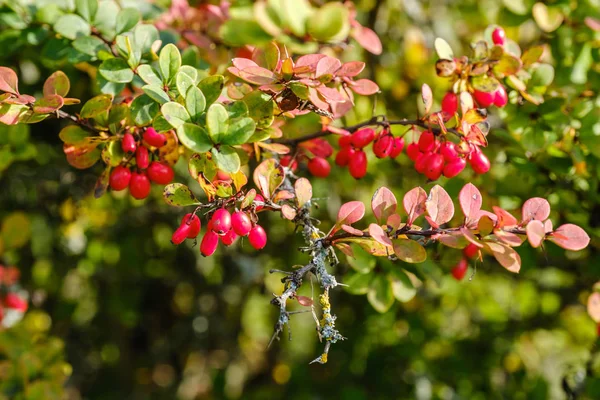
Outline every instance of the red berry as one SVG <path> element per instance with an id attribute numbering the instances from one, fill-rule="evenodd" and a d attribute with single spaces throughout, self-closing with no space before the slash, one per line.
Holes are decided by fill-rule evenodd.
<path id="1" fill-rule="evenodd" d="M 444 158 L 441 154 L 435 153 L 429 156 L 427 160 L 427 164 L 425 170 L 425 175 L 431 180 L 437 180 L 441 176 L 444 166 Z"/>
<path id="2" fill-rule="evenodd" d="M 147 147 L 143 146 L 139 146 L 136 151 L 136 163 L 138 168 L 140 169 L 144 169 L 148 168 L 150 162 L 149 153 Z"/>
<path id="3" fill-rule="evenodd" d="M 252 228 L 252 223 L 250 218 L 245 212 L 241 211 L 236 211 L 231 217 L 231 225 L 234 232 L 238 235 L 242 237 L 248 235 L 248 234 Z"/>
<path id="4" fill-rule="evenodd" d="M 495 95 L 494 105 L 497 107 L 501 108 L 505 106 L 508 102 L 508 95 L 503 85 L 500 85 L 498 89 L 496 90 Z"/>
<path id="5" fill-rule="evenodd" d="M 373 147 L 373 152 L 377 158 L 384 158 L 389 156 L 394 146 L 395 141 L 393 136 L 389 135 L 384 135 L 375 140 Z"/>
<path id="6" fill-rule="evenodd" d="M 389 155 L 390 158 L 396 158 L 402 151 L 404 147 L 404 141 L 403 137 L 396 137 L 393 144 L 392 149 Z"/>
<path id="7" fill-rule="evenodd" d="M 335 163 L 339 166 L 343 167 L 347 166 L 350 160 L 355 154 L 356 150 L 353 147 L 349 146 L 345 146 L 347 147 L 342 147 L 338 152 L 335 159 Z"/>
<path id="8" fill-rule="evenodd" d="M 451 162 L 457 159 L 458 157 L 458 153 L 456 144 L 452 142 L 448 141 L 444 141 L 440 146 L 440 153 L 444 158 L 446 162 Z"/>
<path id="9" fill-rule="evenodd" d="M 356 152 L 354 157 L 350 159 L 349 164 L 349 171 L 352 177 L 359 179 L 365 176 L 367 171 L 367 159 L 366 154 L 363 150 L 356 151 Z"/>
<path id="10" fill-rule="evenodd" d="M 256 194 L 254 200 L 254 202 L 257 202 L 264 203 L 265 201 L 264 197 L 260 194 Z M 258 203 L 255 208 L 256 212 L 257 211 L 263 210 L 264 206 L 263 204 L 258 205 Z"/>
<path id="11" fill-rule="evenodd" d="M 442 109 L 442 111 L 450 115 L 454 115 L 457 112 L 459 103 L 458 96 L 453 92 L 447 92 L 445 96 L 443 97 L 441 105 Z"/>
<path id="12" fill-rule="evenodd" d="M 467 260 L 463 258 L 452 270 L 452 274 L 455 279 L 459 281 L 463 279 L 466 273 L 468 268 L 468 264 Z"/>
<path id="13" fill-rule="evenodd" d="M 427 152 L 432 151 L 435 147 L 435 141 L 436 141 L 435 137 L 433 133 L 429 131 L 424 131 L 421 135 L 419 139 L 418 145 L 421 152 Z"/>
<path id="14" fill-rule="evenodd" d="M 506 36 L 504 29 L 500 27 L 497 27 L 492 33 L 492 39 L 493 43 L 497 45 L 502 46 L 504 45 Z"/>
<path id="15" fill-rule="evenodd" d="M 314 157 L 308 161 L 308 170 L 313 176 L 325 178 L 330 174 L 331 167 L 327 160 L 321 157 Z"/>
<path id="16" fill-rule="evenodd" d="M 352 143 L 352 135 L 348 134 L 350 135 L 347 135 L 341 136 L 339 140 L 338 141 L 339 146 L 342 148 L 350 146 Z"/>
<path id="17" fill-rule="evenodd" d="M 185 224 L 187 223 L 182 223 L 174 232 L 172 236 L 171 242 L 175 245 L 178 245 L 182 243 L 188 237 L 190 230 L 190 225 Z"/>
<path id="18" fill-rule="evenodd" d="M 201 222 L 198 216 L 191 213 L 187 213 L 181 220 L 181 225 L 185 225 L 189 226 L 189 232 L 186 238 L 192 239 L 196 238 L 200 232 L 201 228 Z"/>
<path id="19" fill-rule="evenodd" d="M 428 158 L 434 153 L 428 152 L 426 153 L 420 153 L 415 162 L 415 170 L 421 174 L 424 174 L 427 167 L 428 162 Z"/>
<path id="20" fill-rule="evenodd" d="M 150 145 L 159 148 L 165 145 L 167 141 L 166 136 L 160 133 L 156 132 L 154 128 L 150 127 L 144 132 L 143 137 L 144 141 Z"/>
<path id="21" fill-rule="evenodd" d="M 248 236 L 248 239 L 251 246 L 257 250 L 264 248 L 267 242 L 267 236 L 265 230 L 259 225 L 255 225 L 251 230 Z"/>
<path id="22" fill-rule="evenodd" d="M 229 246 L 234 243 L 238 236 L 232 228 L 231 230 L 224 235 L 219 237 L 225 246 Z"/>
<path id="23" fill-rule="evenodd" d="M 231 228 L 231 214 L 224 208 L 220 208 L 215 211 L 213 215 L 211 220 L 212 224 L 212 230 L 218 234 L 223 235 L 227 233 Z"/>
<path id="24" fill-rule="evenodd" d="M 202 239 L 200 246 L 200 250 L 201 254 L 205 257 L 211 256 L 216 250 L 218 246 L 219 240 L 219 235 L 213 231 L 209 230 L 205 234 Z"/>
<path id="25" fill-rule="evenodd" d="M 174 178 L 174 172 L 172 168 L 168 165 L 162 162 L 153 161 L 148 167 L 147 170 L 148 176 L 153 182 L 164 185 L 169 184 Z"/>
<path id="26" fill-rule="evenodd" d="M 375 136 L 375 131 L 371 128 L 364 128 L 359 130 L 352 134 L 351 142 L 354 147 L 358 148 L 362 148 L 366 146 L 374 140 Z"/>
<path id="27" fill-rule="evenodd" d="M 486 108 L 490 106 L 494 103 L 495 97 L 495 92 L 484 92 L 476 90 L 475 90 L 473 94 L 473 96 L 478 105 L 482 108 Z"/>
<path id="28" fill-rule="evenodd" d="M 478 174 L 483 174 L 489 171 L 490 167 L 490 163 L 489 159 L 478 149 L 471 153 L 470 158 L 470 164 L 474 171 Z"/>
<path id="29" fill-rule="evenodd" d="M 289 155 L 284 155 L 286 156 L 281 157 L 280 162 L 281 166 L 288 167 L 293 171 L 297 168 L 297 162 L 293 157 Z"/>
<path id="30" fill-rule="evenodd" d="M 123 137 L 121 144 L 122 149 L 126 154 L 130 154 L 136 151 L 137 145 L 134 136 L 130 133 L 126 133 Z"/>
<path id="31" fill-rule="evenodd" d="M 146 174 L 134 172 L 131 175 L 129 186 L 130 193 L 134 198 L 138 199 L 142 199 L 146 198 L 149 194 L 151 189 L 151 184 Z"/>
<path id="32" fill-rule="evenodd" d="M 466 160 L 463 158 L 457 158 L 452 161 L 446 164 L 443 170 L 443 175 L 447 178 L 452 178 L 458 175 L 465 168 L 466 164 Z"/>
<path id="33" fill-rule="evenodd" d="M 415 162 L 418 158 L 420 154 L 422 154 L 417 143 L 412 143 L 407 146 L 407 154 L 410 159 Z"/>
<path id="34" fill-rule="evenodd" d="M 17 295 L 18 294 L 12 293 L 8 293 L 5 297 L 3 303 L 6 308 L 15 309 L 19 311 L 24 312 L 28 309 L 28 305 L 27 301 Z"/>
<path id="35" fill-rule="evenodd" d="M 128 187 L 130 182 L 131 177 L 131 173 L 129 169 L 125 166 L 119 165 L 113 169 L 109 178 L 109 184 L 112 189 L 116 191 L 122 190 Z"/>
<path id="36" fill-rule="evenodd" d="M 470 244 L 466 246 L 463 250 L 463 255 L 468 258 L 472 258 L 476 257 L 479 252 L 479 249 L 475 244 L 471 243 Z"/>

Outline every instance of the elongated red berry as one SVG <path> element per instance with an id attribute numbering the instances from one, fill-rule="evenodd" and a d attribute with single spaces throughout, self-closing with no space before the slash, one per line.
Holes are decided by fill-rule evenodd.
<path id="1" fill-rule="evenodd" d="M 220 208 L 215 211 L 211 219 L 212 225 L 212 230 L 218 234 L 223 235 L 227 233 L 231 228 L 231 214 L 224 208 Z"/>
<path id="2" fill-rule="evenodd" d="M 407 146 L 407 154 L 410 159 L 415 162 L 418 158 L 421 153 L 422 155 L 422 152 L 420 151 L 418 143 L 413 142 Z"/>
<path id="3" fill-rule="evenodd" d="M 28 304 L 26 300 L 18 296 L 17 294 L 13 293 L 7 293 L 3 301 L 5 307 L 7 308 L 14 309 L 19 311 L 24 312 L 28 309 Z"/>
<path id="4" fill-rule="evenodd" d="M 265 198 L 260 194 L 256 194 L 256 195 L 254 199 L 255 204 L 256 202 L 263 203 L 259 205 L 258 204 L 256 205 L 255 210 L 258 211 L 262 210 L 264 207 Z"/>
<path id="5" fill-rule="evenodd" d="M 457 147 L 455 143 L 446 140 L 440 145 L 440 149 L 439 151 L 440 153 L 444 158 L 446 162 L 451 162 L 458 158 L 459 157 Z"/>
<path id="6" fill-rule="evenodd" d="M 492 33 L 492 39 L 493 43 L 497 45 L 502 46 L 504 45 L 506 36 L 504 29 L 500 27 L 497 27 Z"/>
<path id="7" fill-rule="evenodd" d="M 436 140 L 434 134 L 430 131 L 424 131 L 421 135 L 418 142 L 419 148 L 421 152 L 427 152 L 432 151 L 435 147 L 435 142 Z"/>
<path id="8" fill-rule="evenodd" d="M 338 143 L 341 148 L 351 146 L 352 142 L 352 135 L 344 135 L 339 138 Z"/>
<path id="9" fill-rule="evenodd" d="M 231 224 L 232 228 L 236 234 L 243 237 L 249 234 L 249 233 L 252 228 L 252 223 L 250 217 L 245 212 L 241 211 L 237 211 L 232 214 L 231 219 Z"/>
<path id="10" fill-rule="evenodd" d="M 174 172 L 172 168 L 168 165 L 162 162 L 153 161 L 148 167 L 147 170 L 148 176 L 153 182 L 164 185 L 171 183 L 174 178 Z"/>
<path id="11" fill-rule="evenodd" d="M 508 102 L 508 95 L 503 85 L 500 85 L 498 89 L 496 90 L 495 95 L 494 105 L 497 107 L 501 108 L 505 106 Z"/>
<path id="12" fill-rule="evenodd" d="M 309 160 L 308 165 L 308 169 L 311 174 L 316 177 L 321 177 L 323 178 L 328 176 L 330 172 L 331 167 L 328 161 L 324 158 L 316 156 Z"/>
<path id="13" fill-rule="evenodd" d="M 225 246 L 229 246 L 234 243 L 238 236 L 232 228 L 231 230 L 224 235 L 220 236 L 221 241 Z"/>
<path id="14" fill-rule="evenodd" d="M 154 128 L 150 127 L 146 129 L 143 135 L 143 140 L 150 145 L 158 148 L 162 147 L 166 144 L 167 140 L 165 135 L 158 133 Z"/>
<path id="15" fill-rule="evenodd" d="M 373 147 L 373 152 L 377 158 L 385 158 L 389 156 L 394 146 L 394 137 L 390 135 L 384 135 L 375 140 Z"/>
<path id="16" fill-rule="evenodd" d="M 131 179 L 129 185 L 130 194 L 137 199 L 142 199 L 146 198 L 149 194 L 151 189 L 151 185 L 150 181 L 145 173 L 135 172 L 131 174 Z"/>
<path id="17" fill-rule="evenodd" d="M 435 153 L 428 157 L 426 168 L 424 174 L 431 180 L 435 180 L 439 179 L 442 173 L 444 166 L 444 158 L 440 153 Z"/>
<path id="18" fill-rule="evenodd" d="M 134 136 L 130 133 L 126 133 L 123 137 L 121 144 L 122 150 L 127 154 L 131 154 L 135 152 L 137 147 L 137 145 Z"/>
<path id="19" fill-rule="evenodd" d="M 142 145 L 137 147 L 136 154 L 136 164 L 139 169 L 145 169 L 149 167 L 150 161 L 149 153 L 147 147 L 146 147 Z"/>
<path id="20" fill-rule="evenodd" d="M 219 240 L 219 235 L 213 231 L 209 230 L 205 234 L 202 239 L 200 246 L 200 250 L 201 254 L 205 257 L 211 256 L 216 250 L 218 246 Z"/>
<path id="21" fill-rule="evenodd" d="M 489 171 L 490 167 L 490 162 L 488 158 L 479 149 L 472 152 L 470 156 L 470 164 L 474 171 L 478 174 L 483 174 Z"/>
<path id="22" fill-rule="evenodd" d="M 110 175 L 109 180 L 109 184 L 112 190 L 119 191 L 124 189 L 128 187 L 130 182 L 131 176 L 131 172 L 126 166 L 119 165 L 113 169 Z"/>
<path id="23" fill-rule="evenodd" d="M 444 166 L 443 173 L 443 175 L 447 178 L 452 178 L 456 176 L 461 173 L 464 169 L 467 163 L 465 159 L 463 158 L 457 158 L 452 161 L 448 163 Z"/>
<path id="24" fill-rule="evenodd" d="M 468 264 L 467 260 L 463 258 L 452 270 L 452 274 L 455 279 L 459 281 L 463 279 L 466 274 L 468 268 Z"/>
<path id="25" fill-rule="evenodd" d="M 201 222 L 199 216 L 189 213 L 183 217 L 181 221 L 181 225 L 185 225 L 189 226 L 189 230 L 187 238 L 192 239 L 196 238 L 199 234 L 201 229 Z"/>
<path id="26" fill-rule="evenodd" d="M 479 249 L 475 244 L 471 243 L 470 244 L 466 246 L 463 250 L 463 255 L 468 258 L 472 258 L 476 257 L 479 252 Z"/>
<path id="27" fill-rule="evenodd" d="M 359 179 L 365 176 L 367 172 L 367 160 L 366 153 L 361 150 L 355 152 L 354 158 L 350 159 L 348 166 L 351 176 L 355 178 L 355 179 Z"/>
<path id="28" fill-rule="evenodd" d="M 425 153 L 420 153 L 415 162 L 415 170 L 421 174 L 424 174 L 427 167 L 429 157 L 434 153 L 428 152 Z"/>
<path id="29" fill-rule="evenodd" d="M 490 106 L 494 103 L 495 97 L 495 92 L 484 92 L 476 90 L 475 90 L 473 94 L 473 96 L 478 105 L 482 108 L 486 108 Z"/>
<path id="30" fill-rule="evenodd" d="M 248 236 L 248 239 L 251 246 L 257 250 L 264 248 L 267 242 L 267 235 L 264 229 L 259 225 L 255 225 L 251 230 Z"/>
<path id="31" fill-rule="evenodd" d="M 172 236 L 171 241 L 174 245 L 178 245 L 185 241 L 188 237 L 190 229 L 190 226 L 184 223 L 183 223 L 175 230 Z"/>
<path id="32" fill-rule="evenodd" d="M 345 146 L 347 147 L 342 147 L 338 152 L 335 159 L 335 163 L 339 166 L 343 167 L 347 166 L 350 160 L 355 154 L 356 150 L 353 147 L 349 146 Z"/>
<path id="33" fill-rule="evenodd" d="M 351 142 L 354 147 L 358 148 L 362 148 L 366 146 L 374 140 L 375 136 L 375 131 L 371 128 L 363 128 L 353 133 Z"/>
<path id="34" fill-rule="evenodd" d="M 457 112 L 459 103 L 459 100 L 457 94 L 453 92 L 447 92 L 443 98 L 441 103 L 442 111 L 448 114 L 453 115 Z"/>
<path id="35" fill-rule="evenodd" d="M 396 137 L 393 144 L 392 149 L 389 155 L 390 158 L 396 158 L 402 151 L 404 147 L 404 138 L 402 137 Z"/>

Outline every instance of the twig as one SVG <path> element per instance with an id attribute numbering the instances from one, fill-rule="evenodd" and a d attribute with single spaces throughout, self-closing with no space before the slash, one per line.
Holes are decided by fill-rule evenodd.
<path id="1" fill-rule="evenodd" d="M 66 112 L 62 110 L 57 110 L 56 113 L 57 117 L 61 119 L 68 119 L 83 128 L 97 134 L 101 134 L 104 132 L 94 127 L 87 121 L 83 119 L 81 119 L 76 116 Z"/>

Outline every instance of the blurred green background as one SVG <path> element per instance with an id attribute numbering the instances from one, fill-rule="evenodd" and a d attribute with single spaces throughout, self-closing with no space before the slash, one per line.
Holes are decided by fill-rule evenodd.
<path id="1" fill-rule="evenodd" d="M 482 190 L 486 209 L 497 204 L 520 215 L 520 204 L 529 197 L 540 196 L 551 201 L 554 226 L 567 222 L 580 224 L 592 238 L 591 246 L 582 252 L 566 252 L 549 242 L 544 249 L 518 248 L 524 264 L 519 275 L 509 273 L 488 257 L 458 283 L 448 273 L 461 257 L 461 252 L 435 245 L 428 248 L 430 260 L 417 266 L 400 265 L 408 270 L 391 289 L 383 283 L 388 272 L 395 274 L 399 264 L 368 258 L 348 263 L 345 256 L 335 272 L 341 282 L 356 282 L 355 286 L 331 292 L 338 330 L 349 339 L 332 347 L 327 365 L 308 365 L 321 351 L 310 312 L 292 316 L 292 341 L 283 340 L 266 349 L 278 313 L 268 301 L 282 290 L 281 276 L 268 274 L 269 268 L 287 269 L 308 259 L 295 249 L 303 244 L 292 224 L 268 215 L 269 244 L 259 253 L 246 244 L 219 249 L 215 257 L 202 258 L 191 242 L 174 248 L 168 240 L 183 212 L 164 205 L 158 187 L 148 201 L 134 201 L 125 193 L 110 193 L 96 201 L 91 194 L 101 166 L 79 172 L 66 163 L 57 133 L 63 124 L 53 119 L 34 126 L 0 127 L 0 261 L 21 268 L 21 284 L 30 294 L 30 310 L 18 326 L 0 332 L 0 397 L 31 399 L 221 399 L 535 399 L 600 398 L 600 357 L 596 344 L 596 326 L 586 313 L 585 303 L 594 283 L 600 279 L 598 178 L 600 151 L 600 33 L 586 24 L 583 18 L 600 14 L 598 0 L 545 2 L 543 9 L 528 0 L 443 1 L 358 1 L 359 21 L 378 32 L 385 48 L 381 56 L 366 54 L 357 45 L 344 50 L 343 60 L 365 59 L 367 76 L 374 78 L 382 89 L 375 108 L 391 117 L 416 117 L 421 84 L 429 83 L 439 101 L 449 83 L 435 76 L 433 42 L 437 36 L 448 40 L 456 54 L 469 54 L 469 44 L 491 24 L 499 24 L 523 47 L 547 43 L 544 59 L 555 67 L 555 78 L 542 105 L 512 104 L 495 113 L 487 151 L 493 170 L 484 176 L 472 176 L 470 171 L 442 185 L 455 198 L 463 184 L 471 181 Z M 319 207 L 313 212 L 327 230 L 341 203 L 350 200 L 368 201 L 377 187 L 387 185 L 399 198 L 414 186 L 430 187 L 404 154 L 396 160 L 379 160 L 370 155 L 368 175 L 357 184 L 344 169 L 335 168 L 327 180 L 312 179 Z M 1 64 L 18 69 L 23 93 L 35 93 L 49 74 L 60 67 L 72 78 L 72 97 L 86 99 L 94 95 L 93 82 L 84 70 L 45 59 L 36 45 L 14 46 L 16 38 L 27 37 L 28 31 L 10 28 L 6 15 L 12 11 L 5 5 L 0 7 Z M 347 117 L 348 125 L 371 117 L 373 105 L 370 99 L 358 98 L 356 110 Z M 288 133 L 313 131 L 317 121 L 311 116 L 298 119 L 286 129 Z M 185 161 L 178 165 L 179 181 L 187 180 Z M 310 285 L 305 284 L 302 294 L 310 296 Z"/>

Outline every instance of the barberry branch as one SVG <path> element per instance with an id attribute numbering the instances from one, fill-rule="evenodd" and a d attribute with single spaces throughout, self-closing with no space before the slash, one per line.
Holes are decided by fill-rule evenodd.
<path id="1" fill-rule="evenodd" d="M 99 134 L 104 133 L 98 129 L 93 126 L 87 121 L 78 117 L 78 116 L 68 113 L 62 110 L 57 110 L 56 113 L 57 118 L 63 119 L 67 119 L 73 122 L 83 128 L 94 133 Z"/>

